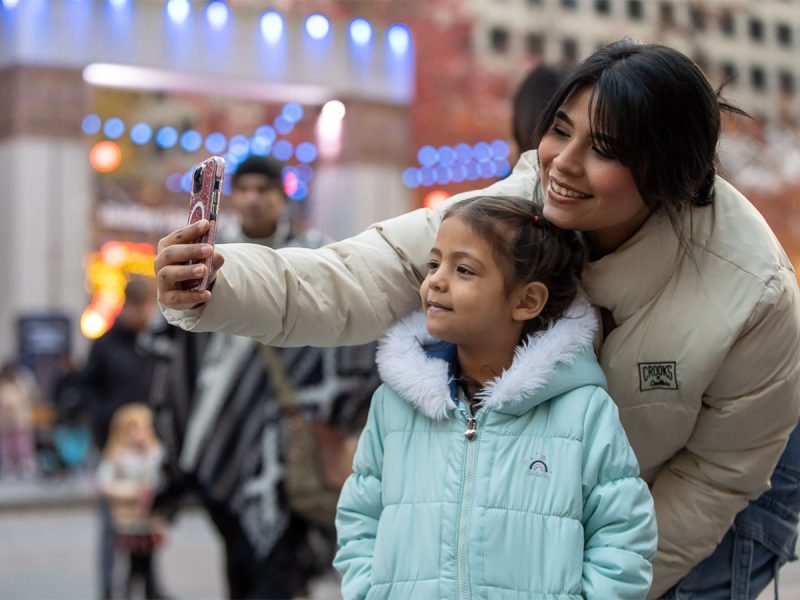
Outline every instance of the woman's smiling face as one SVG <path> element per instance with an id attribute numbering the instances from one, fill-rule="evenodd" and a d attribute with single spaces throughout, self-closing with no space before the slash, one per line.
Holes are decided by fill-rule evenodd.
<path id="1" fill-rule="evenodd" d="M 557 111 L 554 122 L 541 140 L 538 148 L 542 189 L 544 200 L 543 215 L 552 223 L 561 228 L 583 232 L 587 235 L 593 256 L 600 256 L 612 252 L 634 234 L 647 219 L 651 212 L 642 199 L 630 170 L 614 158 L 604 154 L 595 144 L 590 127 L 590 101 L 592 88 L 584 87 L 573 91 Z"/>

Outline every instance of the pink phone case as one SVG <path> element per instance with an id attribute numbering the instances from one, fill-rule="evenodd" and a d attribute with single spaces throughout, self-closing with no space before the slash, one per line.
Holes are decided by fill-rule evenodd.
<path id="1" fill-rule="evenodd" d="M 208 243 L 214 246 L 216 235 L 217 215 L 224 173 L 224 158 L 213 156 L 195 166 L 192 173 L 192 186 L 189 207 L 188 225 L 205 218 L 210 221 L 209 231 L 193 243 Z M 190 260 L 188 264 L 205 263 L 207 267 L 206 276 L 200 278 L 183 282 L 183 289 L 201 291 L 208 288 L 208 277 L 212 263 L 212 257 L 210 256 L 204 261 Z"/>

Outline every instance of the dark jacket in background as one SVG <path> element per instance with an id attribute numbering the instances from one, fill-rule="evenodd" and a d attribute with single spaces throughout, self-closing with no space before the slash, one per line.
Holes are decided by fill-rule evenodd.
<path id="1" fill-rule="evenodd" d="M 125 328 L 123 324 L 117 321 L 107 333 L 93 342 L 84 368 L 80 373 L 80 382 L 85 395 L 85 401 L 91 415 L 92 429 L 95 443 L 100 450 L 104 447 L 108 436 L 111 419 L 115 410 L 124 404 L 135 402 L 147 403 L 149 398 L 154 364 L 154 357 L 137 343 L 138 334 Z"/>

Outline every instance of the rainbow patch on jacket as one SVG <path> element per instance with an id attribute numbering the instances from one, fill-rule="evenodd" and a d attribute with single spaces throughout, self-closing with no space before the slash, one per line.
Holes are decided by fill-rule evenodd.
<path id="1" fill-rule="evenodd" d="M 550 470 L 544 456 L 533 459 L 528 460 L 528 474 L 531 476 L 544 477 L 548 477 Z"/>

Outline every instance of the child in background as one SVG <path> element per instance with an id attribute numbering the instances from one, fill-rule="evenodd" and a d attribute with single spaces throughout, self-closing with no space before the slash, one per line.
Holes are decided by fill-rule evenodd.
<path id="1" fill-rule="evenodd" d="M 125 597 L 131 598 L 134 586 L 143 583 L 145 598 L 157 598 L 163 595 L 157 589 L 152 562 L 155 550 L 163 541 L 162 525 L 150 510 L 163 456 L 162 446 L 155 436 L 150 409 L 145 404 L 131 403 L 122 406 L 116 410 L 112 418 L 109 436 L 97 474 L 99 490 L 110 502 L 116 544 L 119 549 L 129 555 L 129 568 L 125 583 Z"/>
<path id="2" fill-rule="evenodd" d="M 354 462 L 354 473 L 346 482 L 338 505 L 337 526 L 340 548 L 333 565 L 342 573 L 344 599 L 365 598 L 645 598 L 650 585 L 657 538 L 653 502 L 621 425 L 591 344 L 598 325 L 595 313 L 577 292 L 585 252 L 574 233 L 558 229 L 543 220 L 540 208 L 525 199 L 480 197 L 455 203 L 447 211 L 430 254 L 429 272 L 420 289 L 423 310 L 390 329 L 378 352 L 378 365 L 384 384 L 376 392 Z"/>
<path id="3" fill-rule="evenodd" d="M 5 476 L 12 475 L 25 479 L 31 479 L 36 475 L 37 469 L 34 410 L 35 406 L 36 386 L 32 375 L 13 362 L 6 362 L 0 368 L 0 475 Z"/>

